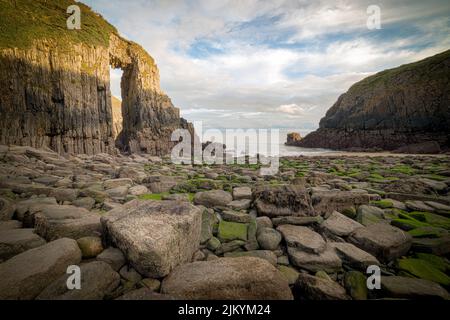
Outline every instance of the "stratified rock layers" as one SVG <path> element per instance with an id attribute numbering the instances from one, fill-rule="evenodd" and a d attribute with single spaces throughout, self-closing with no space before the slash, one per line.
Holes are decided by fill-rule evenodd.
<path id="1" fill-rule="evenodd" d="M 450 50 L 418 62 L 381 72 L 365 79 L 353 85 L 348 92 L 342 95 L 321 120 L 319 129 L 295 144 L 304 147 L 316 147 L 338 149 L 376 149 L 393 150 L 407 145 L 434 141 L 438 143 L 442 149 L 449 149 L 450 143 Z"/>
<path id="2" fill-rule="evenodd" d="M 159 71 L 153 59 L 138 45 L 124 39 L 112 31 L 107 45 L 93 44 L 86 41 L 61 41 L 57 39 L 41 36 L 28 46 L 6 47 L 2 46 L 0 52 L 0 144 L 26 145 L 40 148 L 47 147 L 60 153 L 76 153 L 95 154 L 101 152 L 114 153 L 117 146 L 127 152 L 144 152 L 156 155 L 168 154 L 174 143 L 170 141 L 171 132 L 178 128 L 190 128 L 189 124 L 179 116 L 179 110 L 173 106 L 169 97 L 162 92 L 159 85 Z M 122 84 L 122 103 L 123 129 L 119 136 L 113 122 L 111 99 L 109 66 L 123 69 Z M 82 25 L 81 30 L 67 30 L 64 23 L 60 25 L 61 38 L 66 37 L 68 32 L 86 32 Z M 51 5 L 42 1 L 43 6 Z M 18 38 L 22 36 L 19 31 Z"/>

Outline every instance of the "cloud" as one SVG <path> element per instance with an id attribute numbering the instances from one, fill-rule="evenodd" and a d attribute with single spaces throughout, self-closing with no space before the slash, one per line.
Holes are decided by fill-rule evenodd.
<path id="1" fill-rule="evenodd" d="M 366 29 L 367 9 L 372 0 L 338 1 L 275 0 L 271 1 L 253 0 L 210 1 L 206 0 L 178 1 L 148 1 L 88 0 L 85 1 L 117 27 L 124 36 L 141 44 L 155 59 L 160 70 L 161 86 L 180 110 L 183 117 L 191 121 L 202 120 L 207 127 L 253 128 L 281 127 L 314 129 L 329 107 L 354 83 L 378 71 L 418 60 L 450 48 L 450 7 L 447 0 L 430 0 L 426 2 L 415 0 L 381 1 L 382 30 L 370 30 Z M 112 73 L 112 94 L 120 94 L 119 74 Z"/>

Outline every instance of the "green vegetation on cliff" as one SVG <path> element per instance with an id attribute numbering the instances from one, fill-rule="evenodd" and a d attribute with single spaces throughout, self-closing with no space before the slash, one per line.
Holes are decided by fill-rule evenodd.
<path id="1" fill-rule="evenodd" d="M 0 49 L 5 48 L 27 48 L 31 46 L 34 40 L 43 39 L 55 41 L 56 44 L 61 45 L 68 43 L 82 43 L 94 46 L 108 46 L 110 34 L 117 30 L 98 14 L 94 12 L 87 6 L 81 3 L 70 0 L 54 0 L 50 1 L 42 0 L 0 0 Z M 67 14 L 67 8 L 74 4 L 78 5 L 81 10 L 81 30 L 68 30 L 66 22 L 71 14 Z"/>
<path id="2" fill-rule="evenodd" d="M 372 89 L 377 85 L 381 84 L 388 85 L 398 76 L 400 76 L 410 72 L 419 77 L 413 78 L 417 81 L 420 81 L 422 75 L 425 80 L 429 81 L 434 78 L 438 79 L 442 77 L 441 72 L 445 74 L 446 70 L 435 70 L 430 72 L 433 66 L 449 58 L 450 58 L 450 50 L 448 50 L 443 52 L 419 61 L 407 64 L 391 69 L 384 70 L 366 78 L 354 84 L 348 91 L 352 92 L 365 89 Z M 395 83 L 397 88 L 400 84 L 399 83 Z"/>

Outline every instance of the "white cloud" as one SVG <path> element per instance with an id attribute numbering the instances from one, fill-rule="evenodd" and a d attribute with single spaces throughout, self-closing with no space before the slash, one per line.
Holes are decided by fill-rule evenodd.
<path id="1" fill-rule="evenodd" d="M 381 2 L 383 29 L 390 24 L 398 24 L 397 29 L 400 35 L 391 41 L 384 41 L 383 30 L 366 35 L 366 8 L 372 1 L 367 0 L 347 1 L 263 0 L 195 1 L 134 1 L 86 0 L 89 4 L 106 17 L 128 38 L 141 44 L 156 60 L 160 71 L 162 88 L 188 120 L 203 120 L 208 127 L 265 127 L 272 126 L 313 128 L 341 93 L 346 91 L 354 82 L 383 69 L 414 61 L 450 48 L 449 14 L 450 9 L 445 1 L 433 0 L 425 2 L 417 0 Z M 209 55 L 192 55 L 191 49 L 200 40 L 222 53 Z M 117 74 L 113 74 L 113 90 L 120 91 Z M 408 26 L 408 32 L 402 33 L 404 25 Z"/>

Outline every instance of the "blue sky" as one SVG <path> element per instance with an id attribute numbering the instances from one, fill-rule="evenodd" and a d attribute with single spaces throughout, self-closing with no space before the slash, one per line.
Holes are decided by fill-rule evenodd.
<path id="1" fill-rule="evenodd" d="M 139 1 L 89 0 L 84 1 L 118 28 L 123 36 L 140 44 L 154 57 L 160 70 L 161 86 L 188 121 L 201 120 L 206 128 L 294 128 L 304 131 L 315 129 L 329 107 L 355 82 L 375 72 L 418 60 L 450 48 L 450 1 L 432 0 L 424 1 L 408 0 L 386 1 L 318 1 L 295 0 L 183 1 Z M 378 5 L 381 10 L 381 30 L 369 30 L 366 25 L 368 5 Z M 114 95 L 120 95 L 120 72 L 112 71 L 112 90 Z"/>

